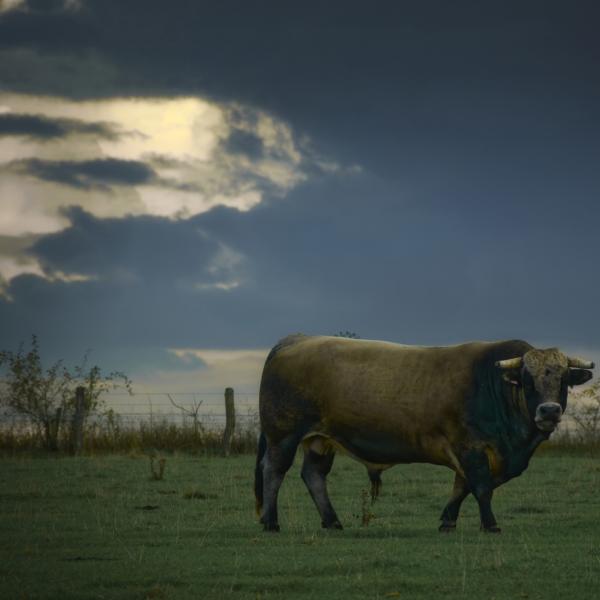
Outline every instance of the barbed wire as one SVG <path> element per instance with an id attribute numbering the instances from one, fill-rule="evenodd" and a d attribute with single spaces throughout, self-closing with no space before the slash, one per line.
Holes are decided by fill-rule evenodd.
<path id="1" fill-rule="evenodd" d="M 92 421 L 101 421 L 108 418 L 115 418 L 129 424 L 158 421 L 165 421 L 170 423 L 193 422 L 195 418 L 185 409 L 186 397 L 190 399 L 190 405 L 201 403 L 203 411 L 197 414 L 197 421 L 204 426 L 224 423 L 226 418 L 224 407 L 224 390 L 219 392 L 207 391 L 174 392 L 150 390 L 130 393 L 126 391 L 110 390 L 102 395 L 99 409 L 87 417 Z M 258 393 L 254 391 L 235 391 L 235 407 L 236 417 L 241 423 L 256 420 L 258 412 Z M 0 411 L 0 426 L 4 427 L 18 425 L 29 422 L 29 417 L 10 410 Z M 170 397 L 176 397 L 181 407 L 174 411 Z M 63 413 L 63 417 L 69 419 L 68 411 Z"/>
<path id="2" fill-rule="evenodd" d="M 106 396 L 143 396 L 154 396 L 183 395 L 194 396 L 192 395 L 201 396 L 215 396 L 224 397 L 224 391 L 217 392 L 193 391 L 178 392 L 162 391 L 134 391 L 130 392 L 122 391 L 111 391 L 106 392 Z M 253 396 L 258 397 L 258 392 L 252 391 L 235 390 L 235 395 L 248 396 Z"/>

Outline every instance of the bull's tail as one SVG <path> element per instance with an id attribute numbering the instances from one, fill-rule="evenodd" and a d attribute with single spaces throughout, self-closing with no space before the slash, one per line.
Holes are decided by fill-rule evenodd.
<path id="1" fill-rule="evenodd" d="M 259 437 L 255 471 L 255 482 L 254 487 L 256 502 L 256 509 L 257 515 L 260 515 L 263 503 L 263 477 L 262 460 L 267 448 L 267 443 L 265 435 L 261 432 Z"/>

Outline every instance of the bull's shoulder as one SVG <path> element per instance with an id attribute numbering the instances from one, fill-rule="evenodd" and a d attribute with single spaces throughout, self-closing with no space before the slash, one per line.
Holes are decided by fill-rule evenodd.
<path id="1" fill-rule="evenodd" d="M 290 347 L 310 337 L 300 333 L 294 333 L 296 334 L 291 334 L 281 339 L 273 346 L 268 355 L 266 359 L 266 363 L 271 362 L 273 358 L 286 348 Z"/>

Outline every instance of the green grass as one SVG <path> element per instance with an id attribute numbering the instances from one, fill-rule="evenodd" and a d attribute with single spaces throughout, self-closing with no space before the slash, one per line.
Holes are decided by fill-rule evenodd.
<path id="1" fill-rule="evenodd" d="M 164 480 L 151 480 L 148 457 L 104 456 L 92 458 L 7 458 L 0 460 L 0 598 L 140 598 L 455 598 L 502 599 L 597 598 L 600 585 L 600 464 L 596 458 L 546 456 L 534 458 L 526 474 L 497 490 L 493 507 L 504 533 L 497 536 L 481 533 L 474 499 L 466 500 L 456 534 L 438 534 L 437 520 L 451 488 L 452 472 L 427 465 L 399 466 L 384 474 L 383 495 L 373 508 L 375 516 L 368 527 L 361 526 L 361 490 L 368 488 L 365 468 L 346 458 L 338 457 L 330 478 L 330 493 L 346 530 L 331 532 L 321 530 L 319 518 L 299 477 L 299 459 L 288 475 L 280 493 L 281 534 L 262 533 L 253 513 L 253 457 L 200 458 L 184 455 L 168 456 Z"/>

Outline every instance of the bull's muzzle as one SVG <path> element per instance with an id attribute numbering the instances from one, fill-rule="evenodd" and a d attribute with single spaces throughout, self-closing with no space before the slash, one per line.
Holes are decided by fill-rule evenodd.
<path id="1" fill-rule="evenodd" d="M 539 405 L 536 410 L 535 421 L 537 428 L 545 432 L 554 431 L 562 417 L 562 409 L 561 405 L 555 402 L 546 402 Z"/>

